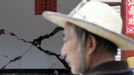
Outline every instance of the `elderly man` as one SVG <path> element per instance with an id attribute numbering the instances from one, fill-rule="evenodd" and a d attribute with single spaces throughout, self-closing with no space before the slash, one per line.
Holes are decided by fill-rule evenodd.
<path id="1" fill-rule="evenodd" d="M 43 17 L 56 24 L 59 26 L 64 28 L 64 33 L 63 31 L 64 37 L 64 43 L 63 47 L 61 51 L 61 54 L 65 59 L 68 63 L 71 68 L 72 73 L 75 74 L 94 75 L 133 75 L 130 69 L 129 69 L 126 61 L 117 61 L 115 60 L 115 56 L 117 52 L 117 49 L 120 48 L 126 50 L 134 50 L 134 41 L 131 39 L 121 34 L 122 28 L 122 22 L 121 18 L 112 7 L 111 7 L 106 4 L 99 2 L 90 1 L 88 2 L 84 2 L 79 5 L 68 15 L 61 14 L 56 12 L 45 12 L 43 13 Z"/>

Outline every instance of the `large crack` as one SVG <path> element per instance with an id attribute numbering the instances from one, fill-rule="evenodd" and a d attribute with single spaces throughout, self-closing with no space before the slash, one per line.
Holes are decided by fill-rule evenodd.
<path id="1" fill-rule="evenodd" d="M 18 40 L 25 42 L 23 43 L 28 43 L 35 47 L 40 51 L 48 55 L 55 56 L 63 65 L 66 69 L 70 70 L 70 68 L 64 59 L 61 58 L 60 54 L 54 53 L 56 52 L 52 52 L 49 50 L 43 49 L 41 46 L 42 41 L 46 39 L 48 39 L 52 37 L 57 33 L 62 30 L 64 30 L 62 28 L 58 27 L 56 27 L 53 31 L 48 34 L 45 34 L 42 36 L 37 37 L 39 38 L 33 39 L 33 41 L 28 41 L 24 39 L 18 37 L 15 33 L 9 32 L 8 31 L 4 29 L 0 29 L 0 36 L 3 35 L 7 35 L 13 37 Z M 27 51 L 31 49 L 31 47 L 27 50 L 26 50 L 24 54 L 20 56 L 16 56 L 15 58 L 11 59 L 10 60 L 7 64 L 6 64 L 0 69 L 5 69 L 9 64 L 17 61 L 22 59 L 23 57 L 26 53 L 27 52 L 29 52 Z"/>

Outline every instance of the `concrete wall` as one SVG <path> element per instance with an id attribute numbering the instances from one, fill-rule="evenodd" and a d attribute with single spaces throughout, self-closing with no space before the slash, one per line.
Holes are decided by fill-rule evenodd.
<path id="1" fill-rule="evenodd" d="M 12 63 L 7 66 L 6 68 L 10 68 L 12 69 L 16 68 L 18 69 L 37 68 L 64 68 L 62 64 L 55 58 L 57 57 L 47 55 L 40 51 L 35 47 L 33 46 L 30 48 L 31 45 L 27 43 L 21 42 L 23 41 L 18 40 L 14 37 L 9 36 L 8 33 L 9 32 L 15 33 L 18 37 L 24 39 L 28 41 L 31 41 L 36 38 L 40 36 L 45 34 L 49 34 L 56 26 L 53 24 L 45 20 L 42 16 L 34 15 L 34 0 L 0 0 L 0 29 L 4 29 L 8 31 L 6 35 L 1 35 L 0 38 L 0 68 L 7 64 L 10 60 L 14 59 L 15 57 L 23 55 L 28 48 L 30 50 L 24 55 L 22 59 Z M 59 32 L 54 36 L 49 39 L 43 40 L 42 45 L 41 45 L 43 49 L 46 49 L 56 53 L 59 54 L 62 44 L 61 38 L 62 39 L 61 33 L 63 32 Z M 74 7 L 82 0 L 57 0 L 58 2 L 58 12 L 65 13 L 65 14 L 69 13 L 72 9 Z"/>

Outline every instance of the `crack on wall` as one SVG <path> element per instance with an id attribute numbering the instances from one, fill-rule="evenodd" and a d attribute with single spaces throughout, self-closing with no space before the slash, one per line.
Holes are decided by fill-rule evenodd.
<path id="1" fill-rule="evenodd" d="M 31 48 L 33 45 L 35 47 L 40 51 L 48 55 L 55 56 L 63 65 L 66 69 L 70 70 L 70 68 L 66 62 L 65 59 L 61 58 L 60 54 L 54 53 L 56 52 L 52 52 L 49 50 L 43 49 L 41 46 L 42 41 L 46 39 L 48 39 L 52 37 L 57 33 L 62 30 L 64 30 L 62 28 L 58 27 L 56 27 L 53 31 L 48 34 L 44 34 L 43 36 L 39 36 L 38 38 L 33 39 L 33 41 L 28 41 L 24 39 L 18 37 L 15 33 L 9 32 L 8 31 L 4 29 L 0 29 L 0 36 L 3 35 L 7 35 L 13 37 L 18 40 L 25 42 L 23 43 L 28 43 L 32 45 L 22 54 L 22 55 L 14 57 L 13 59 L 9 59 L 11 60 L 0 69 L 5 69 L 8 65 L 14 62 L 21 60 L 26 53 L 28 53 L 28 52 Z M 7 58 L 6 56 L 5 58 Z"/>

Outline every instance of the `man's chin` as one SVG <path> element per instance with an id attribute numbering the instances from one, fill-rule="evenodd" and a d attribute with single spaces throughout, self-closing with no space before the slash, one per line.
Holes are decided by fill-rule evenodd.
<path id="1" fill-rule="evenodd" d="M 71 68 L 71 72 L 74 74 L 80 74 L 80 71 L 75 69 Z"/>

